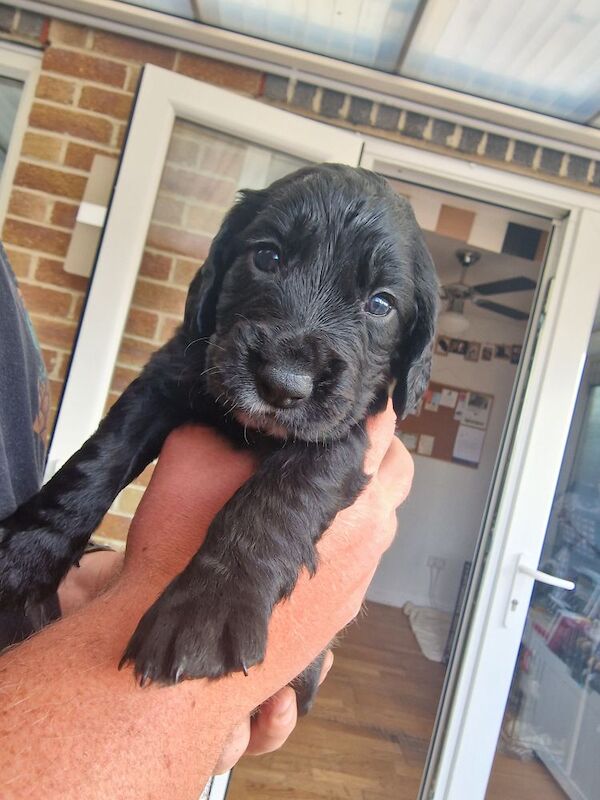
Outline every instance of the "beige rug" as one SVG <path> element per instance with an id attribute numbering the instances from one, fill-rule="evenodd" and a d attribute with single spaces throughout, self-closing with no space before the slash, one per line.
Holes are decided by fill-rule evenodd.
<path id="1" fill-rule="evenodd" d="M 433 608 L 417 606 L 407 601 L 403 608 L 423 655 L 428 659 L 437 662 L 442 662 L 446 643 L 451 623 L 451 615 L 447 613 Z"/>

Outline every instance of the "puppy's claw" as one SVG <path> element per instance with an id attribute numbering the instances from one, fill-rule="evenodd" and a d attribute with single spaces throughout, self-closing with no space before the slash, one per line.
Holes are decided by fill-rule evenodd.
<path id="1" fill-rule="evenodd" d="M 182 666 L 178 667 L 175 673 L 175 683 L 177 684 L 181 682 L 185 674 L 184 669 Z"/>
<path id="2" fill-rule="evenodd" d="M 148 673 L 149 672 L 145 672 L 140 676 L 139 680 L 139 684 L 140 688 L 143 688 L 151 682 L 151 679 Z"/>
<path id="3" fill-rule="evenodd" d="M 118 665 L 118 670 L 120 671 L 128 664 L 129 660 L 128 654 L 124 654 L 121 658 Z"/>
<path id="4" fill-rule="evenodd" d="M 245 676 L 248 677 L 248 670 L 245 661 L 241 661 L 241 664 L 242 670 Z"/>

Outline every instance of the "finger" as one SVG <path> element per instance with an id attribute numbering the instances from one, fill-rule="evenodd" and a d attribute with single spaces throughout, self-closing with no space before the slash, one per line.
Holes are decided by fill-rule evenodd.
<path id="1" fill-rule="evenodd" d="M 381 461 L 377 476 L 377 479 L 384 490 L 388 493 L 395 507 L 399 506 L 406 498 L 411 488 L 414 472 L 414 462 L 408 450 L 398 437 L 394 436 L 388 448 Z"/>
<path id="2" fill-rule="evenodd" d="M 327 676 L 333 664 L 334 660 L 334 655 L 332 651 L 328 650 L 325 655 L 323 663 L 319 680 L 319 685 L 321 685 Z"/>
<path id="3" fill-rule="evenodd" d="M 297 721 L 296 695 L 292 687 L 286 686 L 278 692 L 265 703 L 261 707 L 258 714 L 252 722 L 250 738 L 246 751 L 246 755 L 259 755 L 272 752 L 282 746 L 294 729 Z"/>
<path id="4" fill-rule="evenodd" d="M 366 430 L 369 440 L 369 448 L 366 454 L 364 468 L 366 473 L 370 475 L 376 472 L 394 434 L 396 419 L 391 400 L 389 400 L 386 409 L 381 413 L 371 417 L 367 421 Z"/>
<path id="5" fill-rule="evenodd" d="M 246 751 L 251 735 L 251 726 L 249 717 L 246 717 L 233 731 L 226 743 L 216 764 L 213 771 L 215 775 L 219 775 L 232 769 Z"/>

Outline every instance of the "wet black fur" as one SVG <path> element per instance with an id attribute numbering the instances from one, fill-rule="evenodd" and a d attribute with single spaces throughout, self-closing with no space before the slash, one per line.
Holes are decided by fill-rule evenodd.
<path id="1" fill-rule="evenodd" d="M 315 543 L 340 509 L 350 505 L 364 486 L 365 417 L 382 407 L 395 379 L 394 406 L 400 415 L 415 405 L 428 381 L 437 299 L 435 271 L 409 204 L 394 193 L 383 179 L 369 171 L 332 164 L 303 168 L 260 191 L 245 191 L 225 218 L 205 263 L 190 285 L 183 325 L 123 394 L 89 440 L 39 492 L 0 525 L 0 600 L 4 605 L 39 599 L 51 592 L 82 551 L 118 492 L 133 480 L 158 453 L 170 430 L 191 420 L 214 425 L 244 446 L 247 440 L 263 453 L 258 471 L 225 506 L 212 522 L 205 544 L 141 619 L 123 658 L 133 663 L 138 677 L 169 684 L 186 677 L 215 677 L 259 663 L 264 656 L 268 620 L 274 604 L 291 592 L 301 568 L 316 569 Z M 292 409 L 271 409 L 257 394 L 253 371 L 263 360 L 301 363 L 314 377 L 313 396 Z M 365 313 L 367 297 L 384 290 L 395 298 L 395 311 L 382 319 Z M 276 247 L 281 253 L 281 266 L 272 273 L 258 270 L 252 257 L 258 247 Z M 315 695 L 317 664 L 300 680 L 303 710 Z M 275 426 L 288 432 L 285 439 L 268 436 Z"/>

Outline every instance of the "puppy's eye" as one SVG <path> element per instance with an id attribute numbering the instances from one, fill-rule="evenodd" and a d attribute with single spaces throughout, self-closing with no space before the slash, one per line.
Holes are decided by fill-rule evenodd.
<path id="1" fill-rule="evenodd" d="M 365 305 L 365 310 L 370 314 L 376 316 L 386 316 L 393 310 L 393 299 L 390 294 L 380 293 L 372 296 L 368 299 Z"/>
<path id="2" fill-rule="evenodd" d="M 254 263 L 257 268 L 262 271 L 269 272 L 275 271 L 279 268 L 281 261 L 280 253 L 276 250 L 272 248 L 260 248 L 254 252 Z"/>

